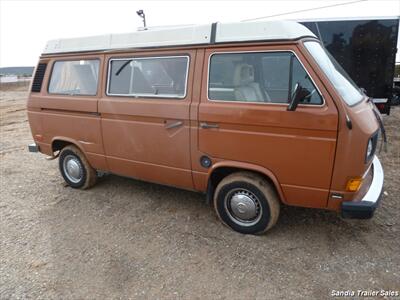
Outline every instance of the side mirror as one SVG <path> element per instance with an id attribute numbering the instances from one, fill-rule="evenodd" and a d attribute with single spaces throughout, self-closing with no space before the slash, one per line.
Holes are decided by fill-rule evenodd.
<path id="1" fill-rule="evenodd" d="M 289 111 L 295 111 L 298 105 L 305 97 L 309 95 L 309 91 L 308 90 L 303 88 L 299 83 L 296 83 L 294 91 L 291 97 L 291 101 L 288 106 L 287 109 Z"/>

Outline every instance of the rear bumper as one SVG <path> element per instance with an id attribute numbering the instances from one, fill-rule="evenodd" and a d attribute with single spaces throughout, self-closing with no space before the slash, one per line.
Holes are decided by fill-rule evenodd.
<path id="1" fill-rule="evenodd" d="M 39 146 L 35 143 L 31 143 L 33 144 L 29 144 L 28 147 L 29 152 L 33 152 L 35 153 L 40 151 L 40 150 Z"/>
<path id="2" fill-rule="evenodd" d="M 375 156 L 373 160 L 372 168 L 373 174 L 373 178 L 370 186 L 367 192 L 361 201 L 345 201 L 341 203 L 341 213 L 342 217 L 346 218 L 367 219 L 372 218 L 375 210 L 379 204 L 380 200 L 382 196 L 383 188 L 384 174 L 382 166 L 378 158 Z"/>

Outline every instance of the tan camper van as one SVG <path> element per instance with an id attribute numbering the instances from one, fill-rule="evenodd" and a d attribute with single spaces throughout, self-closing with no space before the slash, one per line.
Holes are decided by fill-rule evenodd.
<path id="1" fill-rule="evenodd" d="M 372 216 L 381 196 L 383 181 L 383 170 L 375 153 L 381 122 L 373 103 L 359 89 L 327 52 L 312 32 L 296 22 L 274 22 L 220 23 L 198 26 L 188 26 L 151 29 L 131 33 L 49 41 L 39 60 L 28 100 L 28 116 L 34 142 L 28 149 L 59 159 L 60 174 L 71 187 L 85 189 L 95 185 L 98 172 L 106 172 L 205 193 L 222 222 L 239 232 L 252 234 L 265 232 L 277 222 L 281 204 L 333 210 L 345 217 L 368 218 Z"/>

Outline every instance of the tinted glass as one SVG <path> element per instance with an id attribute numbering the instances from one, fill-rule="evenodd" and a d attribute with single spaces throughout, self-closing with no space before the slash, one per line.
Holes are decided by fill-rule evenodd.
<path id="1" fill-rule="evenodd" d="M 301 64 L 291 52 L 270 52 L 262 53 L 247 53 L 215 54 L 211 56 L 210 62 L 209 85 L 208 93 L 209 99 L 214 100 L 274 103 L 289 103 L 296 83 L 299 83 L 305 89 L 309 90 L 309 96 L 304 99 L 302 103 L 313 104 L 322 104 L 322 99 L 308 75 Z"/>
<path id="2" fill-rule="evenodd" d="M 185 96 L 188 64 L 188 57 L 161 57 L 157 58 L 143 58 L 121 59 L 115 59 L 110 61 L 108 93 L 112 95 L 143 96 L 160 97 L 176 97 L 181 98 Z"/>
<path id="3" fill-rule="evenodd" d="M 76 95 L 96 95 L 98 82 L 99 60 L 78 60 L 76 61 L 58 61 L 54 63 L 49 86 L 49 93 Z"/>

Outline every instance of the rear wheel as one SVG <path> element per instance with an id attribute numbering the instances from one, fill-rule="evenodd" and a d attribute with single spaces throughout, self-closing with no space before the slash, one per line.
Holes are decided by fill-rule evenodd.
<path id="1" fill-rule="evenodd" d="M 77 147 L 73 145 L 69 145 L 62 149 L 59 158 L 59 168 L 62 175 L 64 179 L 68 185 L 74 188 L 78 188 L 85 189 L 89 188 L 95 184 L 97 180 L 97 175 L 95 170 L 91 167 L 86 158 L 83 154 Z"/>
<path id="2" fill-rule="evenodd" d="M 272 185 L 259 175 L 249 172 L 239 172 L 230 175 L 223 179 L 217 186 L 214 196 L 214 207 L 221 221 L 236 231 L 247 234 L 260 234 L 265 232 L 271 228 L 276 223 L 279 216 L 280 206 L 278 197 Z"/>

